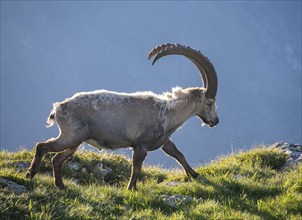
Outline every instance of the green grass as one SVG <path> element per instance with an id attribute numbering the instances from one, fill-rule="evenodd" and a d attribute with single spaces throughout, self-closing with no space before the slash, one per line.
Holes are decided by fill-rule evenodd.
<path id="1" fill-rule="evenodd" d="M 115 156 L 111 154 L 102 154 L 78 152 L 67 163 L 80 162 L 80 169 L 76 172 L 64 165 L 63 172 L 64 181 L 67 187 L 66 191 L 58 190 L 53 186 L 52 171 L 50 162 L 51 154 L 44 158 L 39 174 L 32 180 L 25 179 L 24 175 L 25 171 L 19 171 L 13 164 L 17 161 L 32 161 L 33 152 L 21 151 L 16 153 L 0 152 L 0 177 L 11 180 L 28 187 L 31 191 L 20 194 L 16 194 L 6 187 L 0 184 L 0 219 L 302 219 L 302 168 L 301 164 L 292 169 L 284 170 L 280 169 L 287 159 L 286 154 L 276 150 L 271 150 L 260 146 L 249 151 L 222 157 L 207 165 L 196 169 L 202 176 L 195 180 L 188 180 L 182 170 L 165 170 L 161 168 L 144 166 L 138 185 L 138 191 L 129 191 L 125 189 L 129 179 L 131 163 L 122 156 Z M 113 172 L 101 181 L 89 173 L 93 167 L 98 161 L 111 168 Z M 162 195 L 178 195 L 189 196 L 195 199 L 187 203 L 180 203 L 173 207 L 166 204 L 160 197 Z M 164 183 L 174 180 L 182 183 L 176 186 L 168 186 Z M 73 178 L 79 179 L 78 185 L 72 181 Z M 88 172 L 81 172 L 84 166 Z"/>

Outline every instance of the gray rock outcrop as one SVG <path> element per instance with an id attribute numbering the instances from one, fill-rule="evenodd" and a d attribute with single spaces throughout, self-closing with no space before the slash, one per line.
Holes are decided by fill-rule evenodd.
<path id="1" fill-rule="evenodd" d="M 11 190 L 18 194 L 26 192 L 30 191 L 28 189 L 28 188 L 22 185 L 16 183 L 16 182 L 9 180 L 0 177 L 0 184 L 1 184 L 7 187 Z"/>
<path id="2" fill-rule="evenodd" d="M 279 149 L 283 151 L 284 153 L 288 154 L 289 157 L 287 161 L 283 167 L 281 168 L 283 169 L 290 168 L 302 162 L 302 146 L 298 144 L 295 144 L 283 142 L 279 142 L 269 147 L 272 149 Z"/>

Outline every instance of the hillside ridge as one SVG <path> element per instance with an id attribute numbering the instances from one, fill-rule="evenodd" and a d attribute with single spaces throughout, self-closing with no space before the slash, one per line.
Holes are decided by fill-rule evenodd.
<path id="1" fill-rule="evenodd" d="M 21 151 L 13 153 L 4 151 L 0 152 L 0 219 L 218 219 L 302 219 L 302 150 L 302 146 L 280 142 L 267 146 L 258 146 L 248 151 L 235 153 L 227 156 L 222 156 L 209 164 L 195 169 L 201 176 L 196 180 L 188 179 L 183 171 L 178 169 L 169 170 L 154 166 L 143 166 L 137 191 L 129 191 L 125 189 L 130 175 L 131 162 L 123 156 L 105 153 L 100 154 L 89 152 L 78 152 L 63 166 L 63 177 L 67 187 L 67 190 L 58 190 L 53 185 L 51 161 L 51 154 L 46 155 L 42 162 L 39 174 L 32 180 L 26 179 L 24 175 L 33 156 L 33 151 Z"/>

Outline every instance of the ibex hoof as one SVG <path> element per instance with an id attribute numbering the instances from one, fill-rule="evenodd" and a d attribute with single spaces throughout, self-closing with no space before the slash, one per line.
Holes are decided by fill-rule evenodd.
<path id="1" fill-rule="evenodd" d="M 129 186 L 128 185 L 127 190 L 132 191 L 130 190 L 134 191 L 137 191 L 137 187 L 135 186 Z"/>
<path id="2" fill-rule="evenodd" d="M 200 175 L 199 174 L 195 172 L 195 173 L 191 176 L 195 179 L 199 178 Z"/>
<path id="3" fill-rule="evenodd" d="M 64 184 L 60 185 L 62 184 L 54 184 L 56 188 L 60 189 L 61 190 L 66 190 L 67 189 Z"/>
<path id="4" fill-rule="evenodd" d="M 62 186 L 55 186 L 60 190 L 66 190 L 67 189 L 64 185 Z"/>
<path id="5" fill-rule="evenodd" d="M 31 179 L 36 175 L 34 174 L 37 174 L 32 171 L 28 170 L 25 175 L 27 179 Z"/>

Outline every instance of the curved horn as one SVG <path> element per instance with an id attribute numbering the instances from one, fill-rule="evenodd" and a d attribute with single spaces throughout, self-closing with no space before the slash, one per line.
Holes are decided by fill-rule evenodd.
<path id="1" fill-rule="evenodd" d="M 207 89 L 206 96 L 209 98 L 215 98 L 217 92 L 218 84 L 217 75 L 214 67 L 210 60 L 199 51 L 196 50 L 179 44 L 172 44 L 168 43 L 159 46 L 155 48 L 149 53 L 148 58 L 149 59 L 154 56 L 155 56 L 154 61 L 153 59 L 152 65 L 160 58 L 167 55 L 182 55 L 186 57 L 192 61 L 198 69 L 203 79 L 204 83 L 204 85 Z"/>

